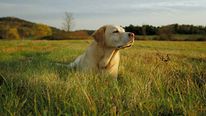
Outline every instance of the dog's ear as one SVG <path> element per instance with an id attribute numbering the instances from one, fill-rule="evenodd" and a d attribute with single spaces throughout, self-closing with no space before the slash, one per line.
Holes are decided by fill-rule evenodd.
<path id="1" fill-rule="evenodd" d="M 105 38 L 105 34 L 106 26 L 104 26 L 100 28 L 93 33 L 92 36 L 98 44 L 103 45 L 104 45 Z"/>

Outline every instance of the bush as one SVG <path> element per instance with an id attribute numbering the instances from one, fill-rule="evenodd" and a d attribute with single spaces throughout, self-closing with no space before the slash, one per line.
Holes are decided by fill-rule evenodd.
<path id="1" fill-rule="evenodd" d="M 52 31 L 51 28 L 46 25 L 42 24 L 38 24 L 34 25 L 34 36 L 39 37 L 43 37 L 52 35 Z"/>
<path id="2" fill-rule="evenodd" d="M 87 32 L 86 31 L 82 31 L 68 32 L 63 31 L 55 33 L 54 33 L 50 36 L 45 36 L 40 39 L 58 40 L 80 40 L 91 39 L 91 38 Z"/>
<path id="3" fill-rule="evenodd" d="M 5 37 L 6 30 L 1 28 L 0 31 L 0 38 L 2 39 L 6 38 Z"/>
<path id="4" fill-rule="evenodd" d="M 12 28 L 8 30 L 8 33 L 7 38 L 10 39 L 20 39 L 18 32 L 16 28 Z"/>
<path id="5" fill-rule="evenodd" d="M 18 28 L 18 32 L 20 37 L 23 38 L 28 38 L 36 35 L 34 35 L 34 30 L 30 29 L 32 28 L 25 27 L 21 27 L 23 28 Z"/>
<path id="6" fill-rule="evenodd" d="M 5 29 L 1 29 L 0 32 L 1 37 L 0 38 L 3 39 L 20 39 L 19 33 L 18 32 L 16 28 L 3 28 Z"/>

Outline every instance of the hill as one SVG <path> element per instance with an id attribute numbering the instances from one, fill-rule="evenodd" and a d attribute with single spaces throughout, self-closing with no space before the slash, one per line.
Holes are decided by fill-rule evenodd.
<path id="1" fill-rule="evenodd" d="M 4 17 L 0 18 L 0 39 L 37 39 L 58 40 L 72 40 L 89 39 L 91 34 L 95 31 L 93 30 L 80 30 L 69 32 L 44 24 L 34 23 L 35 22 L 26 21 L 26 20 L 14 17 Z M 125 26 L 125 31 L 136 33 L 134 34 L 137 35 L 136 39 L 139 40 L 159 40 L 180 41 L 206 41 L 206 26 L 202 26 L 188 25 L 170 24 L 172 25 L 161 26 L 156 27 L 151 25 L 134 26 L 134 25 Z"/>
<path id="2" fill-rule="evenodd" d="M 80 31 L 70 32 L 66 32 L 57 28 L 43 24 L 40 24 L 24 20 L 19 18 L 13 17 L 3 17 L 1 18 L 0 19 L 0 39 L 84 39 L 89 37 L 89 35 L 87 31 L 86 30 Z"/>

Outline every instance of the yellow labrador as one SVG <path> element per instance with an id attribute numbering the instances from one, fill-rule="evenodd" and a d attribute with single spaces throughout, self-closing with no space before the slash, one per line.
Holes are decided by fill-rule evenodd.
<path id="1" fill-rule="evenodd" d="M 122 27 L 118 26 L 109 25 L 105 25 L 100 28 L 95 32 L 94 32 L 92 36 L 94 39 L 94 40 L 91 44 L 86 50 L 83 54 L 76 58 L 77 59 L 68 66 L 74 68 L 76 68 L 78 70 L 85 71 L 89 71 L 102 72 L 110 75 L 114 77 L 117 77 L 118 75 L 118 69 L 120 57 L 119 52 L 119 50 L 128 47 L 130 47 L 134 41 L 134 39 L 135 35 L 133 33 L 129 32 L 125 32 L 125 31 Z"/>

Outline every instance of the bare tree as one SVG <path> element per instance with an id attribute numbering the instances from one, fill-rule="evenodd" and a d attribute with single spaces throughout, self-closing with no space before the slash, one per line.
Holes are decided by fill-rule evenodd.
<path id="1" fill-rule="evenodd" d="M 74 21 L 73 14 L 69 12 L 65 12 L 64 22 L 63 23 L 63 28 L 62 26 L 63 30 L 64 30 L 68 32 L 72 30 L 71 29 L 73 25 Z"/>

